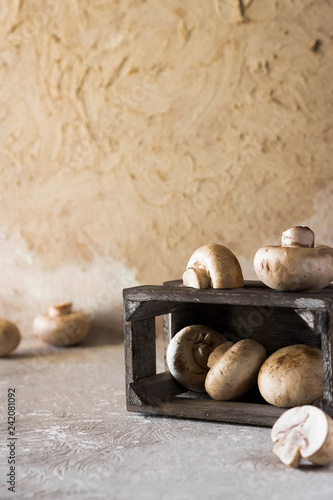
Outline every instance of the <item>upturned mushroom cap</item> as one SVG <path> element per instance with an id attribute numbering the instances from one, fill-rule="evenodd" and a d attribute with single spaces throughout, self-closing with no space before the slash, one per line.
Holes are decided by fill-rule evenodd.
<path id="1" fill-rule="evenodd" d="M 183 275 L 183 285 L 196 288 L 207 288 L 211 287 L 215 289 L 221 289 L 236 288 L 244 286 L 244 281 L 240 265 L 236 257 L 227 247 L 217 244 L 203 245 L 195 251 L 188 262 L 186 270 Z"/>
<path id="2" fill-rule="evenodd" d="M 218 400 L 225 401 L 238 399 L 244 395 L 255 385 L 259 369 L 267 355 L 265 348 L 253 339 L 243 339 L 232 346 L 215 362 L 207 375 L 205 385 L 206 391 L 213 399 Z"/>
<path id="3" fill-rule="evenodd" d="M 271 355 L 263 364 L 259 372 L 258 379 L 258 384 L 261 395 L 267 402 L 275 406 L 287 408 L 302 405 L 312 404 L 323 395 L 323 375 L 321 350 L 314 347 L 301 344 L 297 344 L 280 349 Z"/>
<path id="4" fill-rule="evenodd" d="M 333 249 L 324 245 L 318 245 L 314 246 L 314 234 L 308 227 L 296 226 L 285 231 L 282 235 L 282 246 L 266 246 L 258 250 L 254 259 L 254 268 L 257 275 L 266 285 L 273 289 L 284 291 L 301 291 L 318 290 L 328 285 L 333 279 Z"/>
<path id="5" fill-rule="evenodd" d="M 21 335 L 19 330 L 15 324 L 5 319 L 0 318 L 0 356 L 6 356 L 17 347 L 21 339 Z"/>
<path id="6" fill-rule="evenodd" d="M 168 346 L 167 353 L 167 363 L 170 371 L 174 378 L 181 384 L 188 389 L 198 392 L 204 392 L 205 379 L 208 371 L 207 363 L 210 353 L 219 345 L 225 342 L 224 337 L 215 330 L 209 327 L 201 325 L 192 325 L 184 328 L 177 333 L 171 340 Z"/>
<path id="7" fill-rule="evenodd" d="M 47 314 L 38 316 L 34 319 L 33 326 L 33 333 L 37 336 L 44 342 L 49 345 L 62 346 L 74 345 L 82 340 L 88 333 L 90 326 L 90 322 L 87 316 L 81 311 L 72 312 L 72 303 L 67 303 L 63 304 L 50 306 Z"/>
<path id="8" fill-rule="evenodd" d="M 274 442 L 273 451 L 281 460 L 285 464 L 295 468 L 298 467 L 301 457 L 306 459 L 317 465 L 328 465 L 333 462 L 333 420 L 321 410 L 313 406 L 302 406 L 293 408 L 285 412 L 275 423 L 272 429 L 271 434 L 272 441 Z"/>

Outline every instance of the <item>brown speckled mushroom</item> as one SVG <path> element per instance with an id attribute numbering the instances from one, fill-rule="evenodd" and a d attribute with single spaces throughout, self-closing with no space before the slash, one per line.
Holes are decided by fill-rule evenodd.
<path id="1" fill-rule="evenodd" d="M 33 333 L 37 336 L 44 342 L 51 345 L 60 346 L 66 346 L 75 344 L 81 341 L 87 334 L 90 327 L 90 323 L 88 318 L 82 311 L 72 311 L 72 304 L 71 302 L 58 305 L 50 306 L 48 310 L 48 314 L 40 315 L 35 318 L 33 324 Z"/>
<path id="2" fill-rule="evenodd" d="M 282 348 L 275 352 L 263 363 L 258 376 L 258 384 L 261 395 L 267 402 L 275 406 L 287 408 L 302 405 L 312 404 L 323 395 L 323 375 L 321 350 L 314 347 L 301 344 L 297 344 Z"/>
<path id="3" fill-rule="evenodd" d="M 249 339 L 243 339 L 227 349 L 213 365 L 206 377 L 205 388 L 207 392 L 213 399 L 217 400 L 226 401 L 238 399 L 247 393 L 256 383 L 258 372 L 267 355 L 265 348 L 255 340 Z"/>
<path id="4" fill-rule="evenodd" d="M 328 285 L 333 279 L 333 249 L 324 245 L 314 245 L 314 234 L 312 230 L 307 227 L 297 226 L 287 230 L 282 233 L 282 242 L 281 246 L 266 246 L 258 250 L 254 259 L 254 268 L 257 275 L 268 287 L 282 291 L 299 291 L 318 290 Z"/>
<path id="5" fill-rule="evenodd" d="M 198 392 L 204 392 L 205 379 L 209 369 L 207 365 L 208 358 L 211 353 L 216 347 L 225 342 L 224 337 L 214 329 L 203 325 L 192 325 L 184 328 L 177 333 L 171 340 L 168 346 L 167 353 L 167 363 L 170 371 L 174 378 L 181 384 L 188 389 Z"/>
<path id="6" fill-rule="evenodd" d="M 6 356 L 17 347 L 21 339 L 21 335 L 19 330 L 15 324 L 5 319 L 0 318 L 0 356 Z"/>
<path id="7" fill-rule="evenodd" d="M 303 406 L 301 407 L 295 407 L 285 412 L 275 423 L 272 429 L 271 434 L 272 441 L 274 442 L 273 451 L 280 459 L 283 463 L 292 467 L 297 468 L 302 457 L 317 465 L 323 466 L 328 465 L 333 462 L 333 420 L 321 410 L 313 406 Z"/>
<path id="8" fill-rule="evenodd" d="M 188 262 L 186 270 L 183 275 L 183 284 L 186 286 L 200 289 L 202 288 L 227 289 L 236 288 L 244 286 L 244 281 L 240 265 L 235 255 L 225 246 L 217 244 L 209 244 L 198 248 L 193 254 Z"/>

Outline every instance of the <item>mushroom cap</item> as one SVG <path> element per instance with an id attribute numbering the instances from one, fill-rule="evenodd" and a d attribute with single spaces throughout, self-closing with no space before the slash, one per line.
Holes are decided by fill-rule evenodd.
<path id="1" fill-rule="evenodd" d="M 301 344 L 297 344 L 282 348 L 272 354 L 263 364 L 259 372 L 258 379 L 258 384 L 261 395 L 267 402 L 275 406 L 288 408 L 289 407 L 311 404 L 323 396 L 323 380 L 322 357 L 321 350 L 314 347 Z"/>
<path id="2" fill-rule="evenodd" d="M 170 371 L 174 378 L 187 389 L 198 392 L 204 392 L 205 379 L 208 371 L 207 363 L 210 353 L 219 345 L 225 342 L 224 337 L 215 330 L 209 327 L 201 325 L 192 325 L 184 328 L 177 333 L 171 340 L 168 346 L 167 353 L 167 363 Z"/>
<path id="3" fill-rule="evenodd" d="M 267 355 L 265 348 L 255 340 L 249 339 L 243 339 L 235 344 L 227 350 L 213 366 L 208 373 L 206 378 L 205 387 L 207 392 L 213 399 L 224 401 L 233 400 L 241 397 L 247 393 L 256 383 L 258 372 Z"/>
<path id="4" fill-rule="evenodd" d="M 15 349 L 19 344 L 21 339 L 21 335 L 19 330 L 15 324 L 5 319 L 0 318 L 0 356 L 5 356 Z"/>
<path id="5" fill-rule="evenodd" d="M 329 285 L 333 278 L 333 249 L 324 245 L 318 245 L 313 248 L 273 246 L 267 246 L 258 250 L 254 259 L 254 268 L 257 275 L 261 281 L 271 288 L 282 291 L 302 291 L 317 290 Z"/>
<path id="6" fill-rule="evenodd" d="M 254 259 L 254 268 L 257 275 L 266 285 L 273 289 L 284 291 L 301 291 L 318 290 L 328 285 L 333 279 L 333 249 L 324 245 L 314 245 L 314 233 L 310 228 L 301 226 L 295 226 L 283 232 L 281 240 L 281 246 L 266 246 L 258 250 Z"/>
<path id="7" fill-rule="evenodd" d="M 90 326 L 90 322 L 87 316 L 82 311 L 70 312 L 65 312 L 65 309 L 57 315 L 53 315 L 53 307 L 56 311 L 58 306 L 50 307 L 51 314 L 38 315 L 33 322 L 33 332 L 38 337 L 46 344 L 58 346 L 64 346 L 73 345 L 81 341 L 88 333 Z M 60 305 L 58 311 L 62 310 Z"/>
<path id="8" fill-rule="evenodd" d="M 293 467 L 298 467 L 301 456 L 318 465 L 327 465 L 333 462 L 333 420 L 329 417 L 321 410 L 313 406 L 304 406 L 293 408 L 284 412 L 274 425 L 271 432 L 271 438 L 274 443 L 273 451 L 280 459 L 284 463 Z"/>
<path id="9" fill-rule="evenodd" d="M 202 285 L 201 282 L 206 280 L 200 279 L 196 271 L 204 270 L 210 279 L 210 286 L 215 289 L 236 288 L 244 286 L 244 281 L 242 271 L 239 263 L 235 255 L 225 246 L 218 244 L 209 244 L 201 247 L 196 250 L 191 257 L 187 265 L 187 269 L 183 276 L 183 282 L 185 286 L 193 286 L 199 288 L 204 288 L 209 286 L 209 280 Z"/>

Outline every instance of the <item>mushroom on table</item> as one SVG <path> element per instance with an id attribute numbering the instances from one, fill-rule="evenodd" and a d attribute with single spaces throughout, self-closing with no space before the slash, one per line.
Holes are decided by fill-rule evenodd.
<path id="1" fill-rule="evenodd" d="M 21 336 L 20 332 L 18 328 L 15 324 L 4 318 L 0 318 L 0 356 L 6 356 L 17 347 L 21 340 Z"/>
<path id="2" fill-rule="evenodd" d="M 81 341 L 88 333 L 90 326 L 90 322 L 87 316 L 81 311 L 72 311 L 72 302 L 50 306 L 47 314 L 40 315 L 35 318 L 33 324 L 33 333 L 37 336 L 44 342 L 51 345 L 60 346 L 64 346 L 73 345 Z"/>
<path id="3" fill-rule="evenodd" d="M 297 468 L 302 457 L 317 465 L 328 465 L 333 462 L 333 420 L 321 410 L 313 406 L 304 406 L 300 407 L 295 407 L 285 412 L 275 423 L 272 429 L 271 434 L 272 441 L 274 442 L 273 451 L 280 459 L 283 463 L 292 467 Z"/>

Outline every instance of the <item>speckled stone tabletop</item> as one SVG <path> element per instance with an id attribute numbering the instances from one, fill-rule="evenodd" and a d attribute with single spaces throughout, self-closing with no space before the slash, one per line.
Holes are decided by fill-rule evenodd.
<path id="1" fill-rule="evenodd" d="M 202 421 L 145 416 L 127 412 L 125 405 L 124 370 L 122 334 L 112 335 L 92 331 L 80 346 L 68 348 L 51 348 L 42 345 L 35 338 L 25 338 L 15 353 L 0 361 L 1 414 L 0 485 L 0 498 L 41 499 L 90 499 L 175 499 L 183 500 L 200 498 L 211 499 L 220 498 L 237 500 L 260 499 L 333 499 L 333 467 L 317 468 L 306 462 L 298 471 L 284 466 L 271 451 L 270 429 L 232 425 Z M 15 494 L 7 489 L 8 459 L 7 388 L 16 388 L 16 481 Z M 161 354 L 158 366 L 162 369 Z"/>

